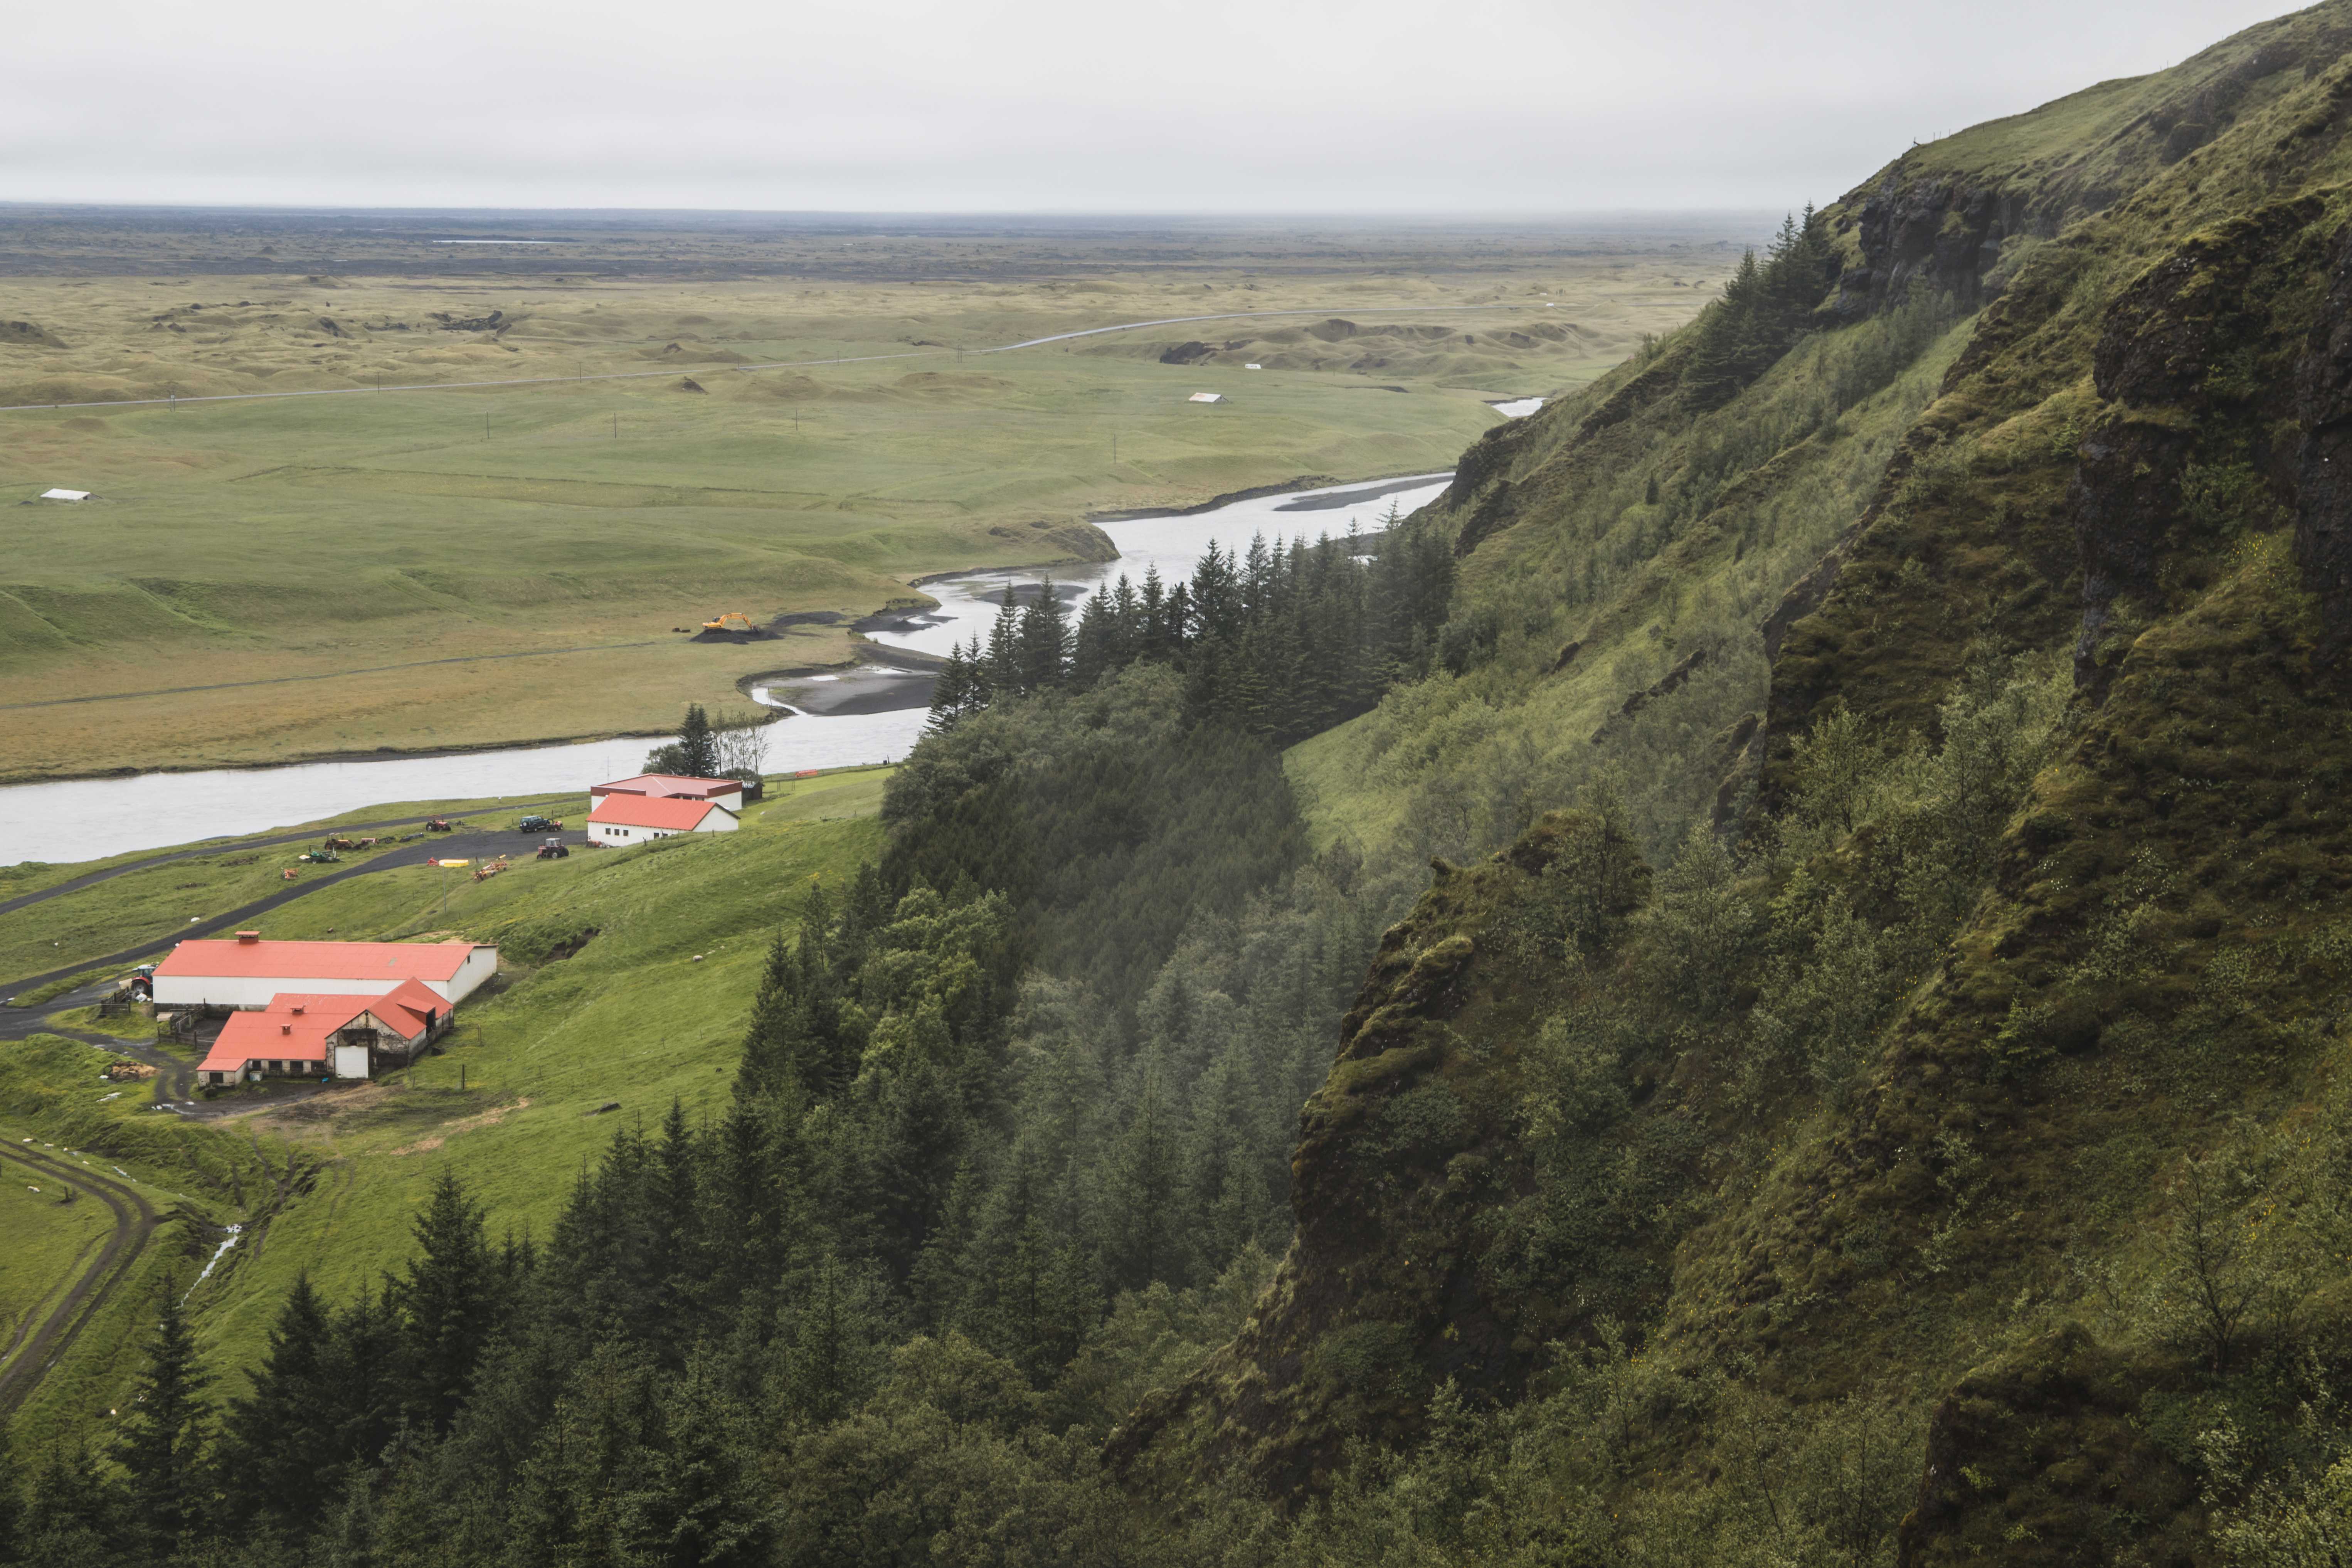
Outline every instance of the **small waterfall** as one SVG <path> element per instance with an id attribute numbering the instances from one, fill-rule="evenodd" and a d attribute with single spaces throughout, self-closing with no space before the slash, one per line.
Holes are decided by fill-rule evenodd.
<path id="1" fill-rule="evenodd" d="M 238 1224 L 228 1226 L 226 1238 L 217 1246 L 214 1254 L 183 1297 L 183 1303 L 215 1268 L 222 1258 L 239 1240 L 244 1227 Z"/>

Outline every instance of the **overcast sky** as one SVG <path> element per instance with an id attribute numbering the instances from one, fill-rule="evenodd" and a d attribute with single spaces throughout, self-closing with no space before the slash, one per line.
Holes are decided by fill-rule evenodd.
<path id="1" fill-rule="evenodd" d="M 2111 79 L 2158 70 L 2282 10 L 2273 0 L 1984 0 L 1948 6 L 1868 0 L 1494 0 L 1445 4 L 1214 0 L 1103 5 L 1055 0 L 641 4 L 432 0 L 397 6 L 53 1 L 11 10 L 8 87 L 0 96 L 0 200 L 296 205 L 578 206 L 875 211 L 1534 214 L 1615 208 L 1787 207 L 1839 195 L 1906 146 Z"/>

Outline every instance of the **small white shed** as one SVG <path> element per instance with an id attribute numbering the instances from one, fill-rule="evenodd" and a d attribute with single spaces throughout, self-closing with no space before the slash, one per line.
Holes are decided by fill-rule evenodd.
<path id="1" fill-rule="evenodd" d="M 1192 395 L 1189 400 L 1193 402 L 1213 404 L 1223 401 L 1223 395 L 1203 392 Z"/>
<path id="2" fill-rule="evenodd" d="M 92 492 L 64 489 L 53 488 L 43 492 L 39 500 L 78 502 L 90 499 Z"/>

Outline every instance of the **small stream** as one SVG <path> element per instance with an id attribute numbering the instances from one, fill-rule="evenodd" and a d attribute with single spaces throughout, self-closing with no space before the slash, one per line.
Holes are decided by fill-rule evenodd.
<path id="1" fill-rule="evenodd" d="M 227 1227 L 227 1236 L 216 1247 L 211 1258 L 183 1296 L 183 1304 L 204 1281 L 241 1237 L 243 1226 L 232 1225 Z"/>

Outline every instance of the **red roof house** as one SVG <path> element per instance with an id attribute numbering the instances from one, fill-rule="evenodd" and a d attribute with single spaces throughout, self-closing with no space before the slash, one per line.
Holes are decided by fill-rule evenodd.
<path id="1" fill-rule="evenodd" d="M 388 1058 L 405 1062 L 448 1020 L 449 1005 L 422 983 L 410 979 L 382 996 L 363 997 L 341 994 L 285 994 L 273 997 L 266 1008 L 232 1013 L 198 1070 L 205 1085 L 225 1085 L 248 1076 L 367 1078 L 376 1061 Z"/>
<path id="2" fill-rule="evenodd" d="M 736 831 L 740 826 L 734 814 L 723 805 L 706 799 L 609 795 L 598 799 L 587 821 L 591 842 L 623 847 L 681 834 Z"/>

